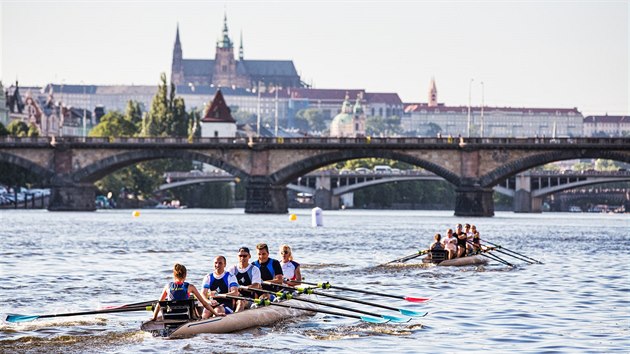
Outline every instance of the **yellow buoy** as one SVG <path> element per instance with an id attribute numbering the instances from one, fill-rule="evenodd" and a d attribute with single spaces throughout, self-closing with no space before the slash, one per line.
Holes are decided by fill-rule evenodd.
<path id="1" fill-rule="evenodd" d="M 140 216 L 140 212 L 138 210 L 134 210 L 132 213 L 133 218 L 134 217 L 138 217 Z"/>
<path id="2" fill-rule="evenodd" d="M 290 221 L 296 221 L 297 219 L 297 215 L 295 214 L 290 214 Z"/>

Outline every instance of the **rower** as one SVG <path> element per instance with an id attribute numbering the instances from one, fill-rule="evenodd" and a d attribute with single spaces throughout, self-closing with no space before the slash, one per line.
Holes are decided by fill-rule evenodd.
<path id="1" fill-rule="evenodd" d="M 454 237 L 452 229 L 448 229 L 447 232 L 447 236 L 442 242 L 442 244 L 444 248 L 448 253 L 448 259 L 452 259 L 456 258 L 457 254 L 457 243 L 458 241 L 456 237 Z"/>
<path id="2" fill-rule="evenodd" d="M 214 259 L 214 272 L 206 275 L 203 281 L 203 295 L 209 298 L 220 294 L 238 296 L 238 285 L 236 277 L 230 273 L 225 271 L 226 260 L 224 256 L 220 255 Z M 212 299 L 211 304 L 218 313 L 230 314 L 234 312 L 232 308 L 233 304 L 232 299 L 220 298 L 218 299 Z M 202 317 L 206 319 L 210 317 L 210 312 L 204 310 Z"/>
<path id="3" fill-rule="evenodd" d="M 255 266 L 249 263 L 251 256 L 250 251 L 248 247 L 241 247 L 238 252 L 238 264 L 229 269 L 229 273 L 234 275 L 236 278 L 239 286 L 247 286 L 253 288 L 261 288 L 262 282 L 260 270 Z M 236 300 L 235 312 L 239 312 L 248 308 L 251 307 L 251 302 L 244 300 Z M 242 297 L 256 298 L 257 293 L 246 290 L 239 290 Z"/>
<path id="4" fill-rule="evenodd" d="M 256 246 L 258 258 L 259 259 L 252 263 L 252 264 L 259 268 L 261 274 L 261 278 L 263 282 L 262 288 L 266 290 L 276 290 L 270 285 L 264 282 L 269 282 L 279 284 L 283 284 L 283 273 L 282 268 L 279 261 L 269 257 L 269 252 L 267 244 L 263 243 L 260 243 Z"/>
<path id="5" fill-rule="evenodd" d="M 224 316 L 225 314 L 218 313 L 213 308 L 198 291 L 195 286 L 185 281 L 187 273 L 186 266 L 176 263 L 173 268 L 173 282 L 168 283 L 164 288 L 159 298 L 159 301 L 154 311 L 152 320 L 156 321 L 161 307 L 159 302 L 166 300 L 169 301 L 174 301 L 189 300 L 191 293 L 199 300 L 206 309 L 204 312 L 207 311 L 217 316 Z M 193 313 L 187 313 L 187 317 L 192 317 Z"/>
<path id="6" fill-rule="evenodd" d="M 282 258 L 280 262 L 282 269 L 284 278 L 287 279 L 286 283 L 293 286 L 298 285 L 302 279 L 300 267 L 300 264 L 293 260 L 292 251 L 288 245 L 285 244 L 280 247 L 279 253 Z"/>
<path id="7" fill-rule="evenodd" d="M 467 235 L 462 229 L 462 224 L 457 224 L 456 230 L 454 235 L 457 239 L 457 257 L 463 257 L 466 255 L 467 241 Z"/>

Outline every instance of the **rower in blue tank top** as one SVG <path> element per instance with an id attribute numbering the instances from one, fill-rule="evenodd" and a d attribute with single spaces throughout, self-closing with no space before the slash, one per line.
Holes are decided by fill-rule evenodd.
<path id="1" fill-rule="evenodd" d="M 282 268 L 278 260 L 273 259 L 269 257 L 269 252 L 267 244 L 261 243 L 256 246 L 257 250 L 258 260 L 252 263 L 254 265 L 259 268 L 261 274 L 261 278 L 263 282 L 262 287 L 267 290 L 278 290 L 269 284 L 265 284 L 265 282 L 269 282 L 279 284 L 283 284 L 283 273 Z"/>
<path id="2" fill-rule="evenodd" d="M 186 266 L 176 263 L 173 268 L 173 281 L 165 286 L 159 298 L 159 301 L 167 300 L 171 301 L 176 300 L 188 300 L 191 293 L 198 299 L 206 309 L 203 311 L 208 311 L 217 316 L 225 316 L 215 311 L 212 307 L 198 291 L 194 285 L 185 282 L 187 271 Z M 156 320 L 160 312 L 160 306 L 158 302 L 153 315 L 152 320 Z"/>
<path id="3" fill-rule="evenodd" d="M 225 271 L 226 259 L 224 256 L 220 255 L 214 259 L 214 272 L 206 275 L 203 280 L 203 295 L 207 297 L 214 297 L 221 294 L 226 295 L 238 296 L 238 284 L 235 276 Z M 233 313 L 234 304 L 232 299 L 217 297 L 210 301 L 211 305 L 220 313 L 224 313 L 228 314 Z M 203 317 L 204 319 L 210 317 L 210 312 L 204 310 Z"/>

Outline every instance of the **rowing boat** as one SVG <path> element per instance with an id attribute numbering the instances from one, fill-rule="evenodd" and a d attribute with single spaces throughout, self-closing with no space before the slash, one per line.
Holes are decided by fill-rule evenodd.
<path id="1" fill-rule="evenodd" d="M 430 263 L 434 264 L 438 266 L 463 266 L 484 265 L 488 263 L 488 259 L 480 255 L 473 255 L 469 256 L 436 262 L 426 257 L 422 259 L 423 263 Z"/>
<path id="2" fill-rule="evenodd" d="M 162 319 L 146 321 L 141 326 L 141 330 L 152 333 L 155 336 L 174 338 L 187 337 L 204 333 L 226 333 L 235 332 L 254 327 L 271 325 L 284 320 L 306 315 L 311 315 L 315 312 L 302 310 L 305 309 L 316 309 L 315 305 L 300 303 L 298 306 L 292 307 L 299 303 L 295 300 L 287 300 L 280 303 L 284 306 L 268 306 L 251 309 L 221 317 L 214 317 L 203 320 L 194 320 L 186 322 L 171 320 L 162 320 Z"/>

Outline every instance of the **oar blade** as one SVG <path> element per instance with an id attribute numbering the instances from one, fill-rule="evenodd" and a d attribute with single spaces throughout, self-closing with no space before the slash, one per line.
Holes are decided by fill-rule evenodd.
<path id="1" fill-rule="evenodd" d="M 405 298 L 404 296 L 404 300 L 411 302 L 418 303 L 423 303 L 431 300 L 431 298 L 415 297 L 406 296 Z"/>
<path id="2" fill-rule="evenodd" d="M 387 315 L 381 315 L 381 317 L 388 320 L 392 322 L 401 323 L 405 323 L 410 321 L 412 319 L 410 318 L 403 318 Z"/>
<path id="3" fill-rule="evenodd" d="M 427 315 L 429 313 L 425 312 L 421 312 L 404 309 L 399 309 L 399 312 L 403 315 L 411 317 L 423 317 Z"/>
<path id="4" fill-rule="evenodd" d="M 32 321 L 40 317 L 41 316 L 31 315 L 30 315 L 8 314 L 5 319 L 6 323 L 7 322 L 15 323 Z"/>
<path id="5" fill-rule="evenodd" d="M 364 316 L 360 316 L 360 319 L 365 322 L 376 324 L 381 324 L 389 322 L 390 321 L 384 318 L 379 318 Z"/>

